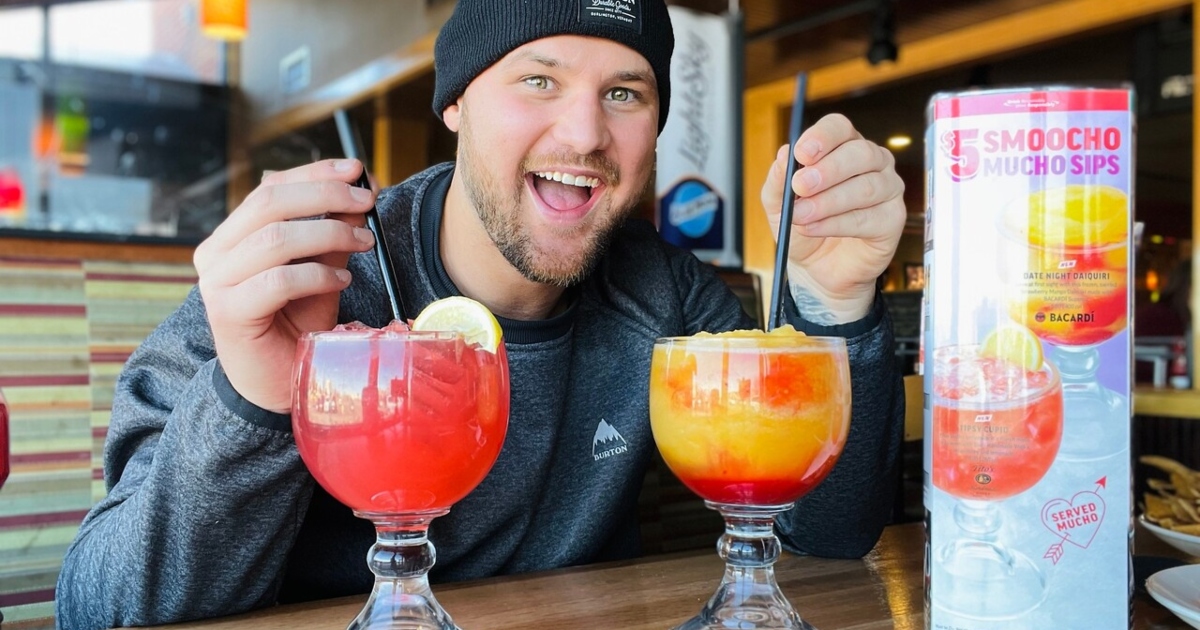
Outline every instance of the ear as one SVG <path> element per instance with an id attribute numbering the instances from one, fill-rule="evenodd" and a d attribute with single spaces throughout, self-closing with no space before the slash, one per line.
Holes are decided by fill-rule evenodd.
<path id="1" fill-rule="evenodd" d="M 445 108 L 442 118 L 444 123 L 451 132 L 458 133 L 461 123 L 461 117 L 462 97 L 459 97 L 454 103 Z"/>

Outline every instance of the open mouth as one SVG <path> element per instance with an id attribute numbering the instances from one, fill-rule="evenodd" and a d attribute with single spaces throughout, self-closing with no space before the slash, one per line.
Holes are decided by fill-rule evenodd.
<path id="1" fill-rule="evenodd" d="M 577 175 L 555 171 L 539 171 L 531 173 L 530 184 L 536 195 L 548 209 L 558 213 L 577 215 L 585 214 L 589 210 L 602 186 L 599 177 Z"/>

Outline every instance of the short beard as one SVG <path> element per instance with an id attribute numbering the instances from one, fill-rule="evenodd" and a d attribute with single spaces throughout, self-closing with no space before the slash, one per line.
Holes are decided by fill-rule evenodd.
<path id="1" fill-rule="evenodd" d="M 578 284 L 591 274 L 607 252 L 610 244 L 621 225 L 636 207 L 636 199 L 625 208 L 618 209 L 603 223 L 597 224 L 594 231 L 577 251 L 578 256 L 572 260 L 561 260 L 538 264 L 536 246 L 526 228 L 519 221 L 523 191 L 526 184 L 525 173 L 535 169 L 524 163 L 507 199 L 503 198 L 505 187 L 484 168 L 485 160 L 477 154 L 471 140 L 471 124 L 466 106 L 462 110 L 458 158 L 462 171 L 464 186 L 469 200 L 475 209 L 487 234 L 507 261 L 526 279 L 542 284 L 565 288 Z M 620 171 L 605 158 L 590 156 L 583 161 L 604 174 L 607 182 L 615 187 Z M 557 163 L 581 160 L 568 158 Z M 580 226 L 576 231 L 588 228 Z"/>

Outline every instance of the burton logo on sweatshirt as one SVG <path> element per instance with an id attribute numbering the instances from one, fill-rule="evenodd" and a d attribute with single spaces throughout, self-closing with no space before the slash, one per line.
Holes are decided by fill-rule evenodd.
<path id="1" fill-rule="evenodd" d="M 593 443 L 593 456 L 596 461 L 624 453 L 628 450 L 628 446 L 622 435 L 609 423 L 605 419 L 601 419 L 594 434 Z"/>

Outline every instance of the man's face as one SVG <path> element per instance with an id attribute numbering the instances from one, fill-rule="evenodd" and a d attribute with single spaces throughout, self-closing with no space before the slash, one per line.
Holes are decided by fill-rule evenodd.
<path id="1" fill-rule="evenodd" d="M 633 211 L 652 174 L 659 108 L 657 88 L 651 66 L 638 52 L 606 39 L 576 36 L 558 36 L 534 41 L 517 48 L 473 80 L 460 99 L 446 110 L 443 117 L 450 129 L 459 132 L 458 173 L 486 231 L 508 261 L 526 277 L 537 282 L 567 287 L 583 278 L 598 260 L 617 226 Z"/>

